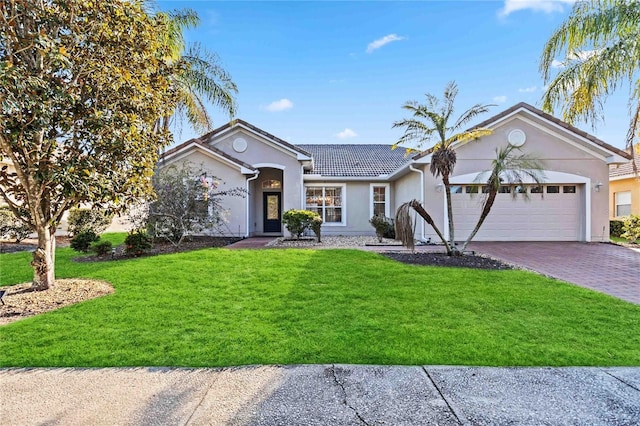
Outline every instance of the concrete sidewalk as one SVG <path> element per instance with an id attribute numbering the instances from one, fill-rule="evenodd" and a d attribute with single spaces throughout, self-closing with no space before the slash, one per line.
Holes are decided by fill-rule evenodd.
<path id="1" fill-rule="evenodd" d="M 640 368 L 505 368 L 364 366 L 342 365 L 309 365 L 305 366 L 264 366 L 221 369 L 141 368 L 117 369 L 0 369 L 0 424 L 5 425 L 188 425 L 506 425 L 519 424 L 574 425 L 640 425 Z"/>

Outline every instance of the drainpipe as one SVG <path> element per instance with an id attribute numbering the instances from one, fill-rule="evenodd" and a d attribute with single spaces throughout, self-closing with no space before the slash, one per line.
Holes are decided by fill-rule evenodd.
<path id="1" fill-rule="evenodd" d="M 258 171 L 260 170 L 256 171 L 254 176 L 250 178 L 247 178 L 246 183 L 246 191 L 247 195 L 246 202 L 246 227 L 245 238 L 249 238 L 250 220 L 250 202 L 251 198 L 249 192 L 250 185 L 250 181 L 257 179 L 259 175 L 260 171 Z"/>
<path id="2" fill-rule="evenodd" d="M 416 172 L 420 174 L 420 202 L 424 207 L 424 173 L 422 170 L 414 168 L 413 165 L 410 165 L 409 168 L 411 171 Z M 421 222 L 421 241 L 425 242 L 426 241 L 425 234 L 425 222 L 423 219 Z"/>

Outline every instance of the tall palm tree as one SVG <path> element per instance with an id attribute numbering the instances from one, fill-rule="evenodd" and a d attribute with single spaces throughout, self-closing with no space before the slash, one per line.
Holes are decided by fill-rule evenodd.
<path id="1" fill-rule="evenodd" d="M 490 129 L 478 128 L 467 130 L 460 129 L 479 115 L 488 111 L 490 105 L 476 104 L 464 112 L 451 124 L 454 109 L 454 105 L 458 90 L 457 84 L 453 81 L 448 83 L 445 89 L 442 100 L 432 94 L 426 93 L 426 104 L 421 104 L 416 101 L 409 101 L 402 107 L 412 113 L 412 117 L 395 122 L 392 128 L 404 128 L 404 135 L 392 146 L 395 148 L 400 145 L 414 144 L 418 148 L 433 144 L 429 149 L 432 156 L 430 171 L 437 178 L 441 176 L 444 185 L 447 207 L 449 227 L 449 243 L 443 240 L 448 254 L 456 254 L 454 228 L 450 186 L 449 178 L 456 163 L 457 158 L 454 148 L 465 144 L 482 136 L 492 134 Z"/>
<path id="2" fill-rule="evenodd" d="M 188 45 L 184 39 L 184 31 L 197 26 L 200 21 L 196 12 L 187 9 L 177 11 L 156 13 L 156 18 L 163 22 L 166 29 L 164 42 L 169 46 L 170 55 L 165 60 L 171 64 L 174 70 L 172 78 L 172 84 L 178 100 L 177 108 L 173 115 L 160 118 L 157 124 L 159 130 L 168 131 L 173 119 L 185 119 L 197 132 L 205 132 L 213 129 L 213 123 L 206 107 L 208 102 L 228 113 L 231 119 L 235 114 L 236 106 L 234 97 L 237 92 L 237 88 L 230 76 L 219 64 L 220 60 L 216 54 L 208 51 L 198 44 Z"/>
<path id="3" fill-rule="evenodd" d="M 569 17 L 551 36 L 544 46 L 539 68 L 548 87 L 543 97 L 543 109 L 552 112 L 554 108 L 561 106 L 564 120 L 570 122 L 581 119 L 595 123 L 602 117 L 602 108 L 607 96 L 624 84 L 630 83 L 629 103 L 630 113 L 630 123 L 627 135 L 627 147 L 633 152 L 634 144 L 640 136 L 640 0 L 583 0 L 575 4 Z M 552 77 L 552 70 L 560 66 L 560 71 Z"/>

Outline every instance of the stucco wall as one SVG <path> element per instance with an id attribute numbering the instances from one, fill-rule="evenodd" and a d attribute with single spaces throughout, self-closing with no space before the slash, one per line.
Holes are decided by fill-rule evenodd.
<path id="1" fill-rule="evenodd" d="M 535 126 L 516 117 L 510 121 L 504 122 L 494 129 L 494 133 L 457 149 L 457 162 L 452 176 L 456 176 L 474 173 L 489 169 L 497 147 L 506 145 L 509 132 L 515 129 L 522 129 L 526 135 L 526 141 L 521 152 L 530 154 L 541 160 L 545 170 L 567 173 L 589 178 L 591 183 L 583 191 L 590 191 L 591 203 L 591 241 L 600 241 L 609 235 L 608 166 L 603 158 L 595 157 L 584 149 L 567 133 L 561 135 L 567 140 L 561 140 L 558 135 L 551 134 Z M 428 172 L 425 181 L 425 189 L 429 210 L 438 225 L 444 227 L 444 191 L 439 192 L 437 186 L 442 180 L 437 180 Z M 602 184 L 599 191 L 595 191 L 594 187 L 597 182 Z M 433 237 L 436 233 L 427 233 Z"/>
<path id="2" fill-rule="evenodd" d="M 161 168 L 166 167 L 172 164 L 178 164 L 186 161 L 192 163 L 193 167 L 198 169 L 202 167 L 209 177 L 215 176 L 220 182 L 218 190 L 222 191 L 234 188 L 246 189 L 246 177 L 242 175 L 237 167 L 231 166 L 208 155 L 196 151 L 192 152 L 185 156 L 160 166 Z M 226 196 L 221 198 L 221 202 L 226 208 L 224 213 L 225 217 L 225 223 L 219 232 L 211 232 L 216 235 L 244 236 L 246 232 L 246 197 Z"/>

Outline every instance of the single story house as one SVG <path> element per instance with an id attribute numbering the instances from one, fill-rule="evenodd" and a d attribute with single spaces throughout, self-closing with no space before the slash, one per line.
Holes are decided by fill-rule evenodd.
<path id="1" fill-rule="evenodd" d="M 389 145 L 329 145 L 291 144 L 244 121 L 237 119 L 198 138 L 189 140 L 165 152 L 161 158 L 159 168 L 185 160 L 202 166 L 207 173 L 218 177 L 226 187 L 242 187 L 248 192 L 245 198 L 227 198 L 229 213 L 226 233 L 238 236 L 283 236 L 282 213 L 290 209 L 306 209 L 318 212 L 324 220 L 323 235 L 353 235 L 374 234 L 369 220 L 375 213 L 393 217 L 398 206 L 412 199 L 420 200 L 446 236 L 448 231 L 445 196 L 442 183 L 429 172 L 431 157 L 429 151 L 407 156 L 404 149 L 391 150 Z M 478 175 L 489 168 L 497 148 L 506 144 L 517 145 L 544 163 L 544 186 L 526 185 L 517 189 L 528 193 L 528 200 L 512 197 L 507 187 L 500 193 L 489 216 L 475 239 L 489 241 L 599 241 L 609 239 L 609 165 L 628 162 L 628 154 L 528 104 L 520 103 L 477 125 L 494 130 L 492 134 L 456 148 L 458 160 L 451 178 L 454 188 L 452 197 L 457 240 L 462 240 L 470 233 L 480 213 L 483 187 Z M 416 239 L 438 241 L 434 231 L 420 220 L 416 230 Z"/>
<path id="2" fill-rule="evenodd" d="M 640 215 L 640 175 L 634 172 L 632 162 L 628 162 L 624 164 L 611 166 L 609 173 L 609 189 L 610 199 L 609 210 L 611 219 L 618 219 L 631 214 Z M 636 157 L 634 160 L 638 170 L 640 168 L 640 162 Z"/>

